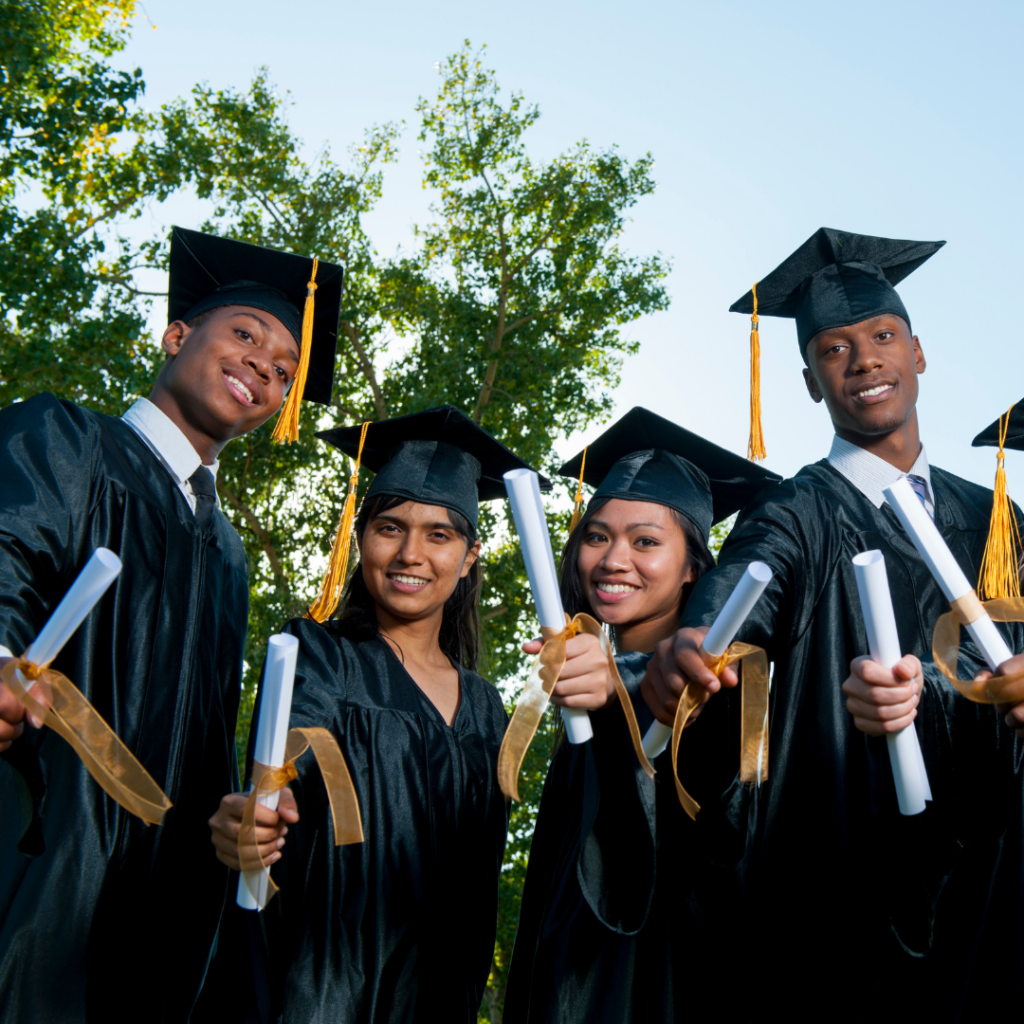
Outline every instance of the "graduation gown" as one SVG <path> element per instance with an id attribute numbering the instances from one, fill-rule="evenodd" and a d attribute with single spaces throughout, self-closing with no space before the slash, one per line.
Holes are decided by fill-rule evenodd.
<path id="1" fill-rule="evenodd" d="M 354 643 L 311 621 L 299 618 L 285 628 L 301 640 L 291 715 L 291 727 L 326 726 L 338 741 L 352 776 L 361 812 L 365 841 L 336 848 L 325 789 L 311 754 L 300 759 L 294 789 L 301 821 L 290 829 L 281 861 L 272 870 L 282 889 L 259 918 L 265 933 L 272 1020 L 390 1024 L 430 1020 L 475 1024 L 491 965 L 496 931 L 498 883 L 508 823 L 508 805 L 497 782 L 497 758 L 508 719 L 498 690 L 477 674 L 460 668 L 461 702 L 451 728 L 379 635 Z"/>
<path id="2" fill-rule="evenodd" d="M 160 827 L 147 826 L 107 797 L 63 738 L 29 727 L 0 759 L 0 1016 L 9 1021 L 186 1020 L 201 986 L 224 904 L 229 874 L 211 850 L 207 821 L 224 793 L 238 788 L 234 736 L 247 614 L 247 566 L 240 539 L 219 511 L 203 532 L 169 472 L 127 424 L 42 394 L 0 412 L 0 641 L 18 654 L 25 650 L 97 546 L 106 546 L 121 556 L 123 572 L 53 664 L 79 688 L 174 803 Z"/>
<path id="3" fill-rule="evenodd" d="M 878 510 L 824 459 L 775 487 L 742 514 L 721 552 L 718 566 L 698 583 L 684 611 L 683 626 L 710 625 L 750 560 L 767 561 L 775 576 L 737 638 L 764 647 L 774 665 L 770 711 L 770 777 L 765 785 L 748 791 L 749 831 L 737 877 L 743 888 L 743 912 L 730 947 L 741 957 L 741 978 L 726 1001 L 744 1020 L 768 1005 L 835 1020 L 885 1019 L 902 1011 L 928 1014 L 931 1020 L 976 1019 L 971 1010 L 993 987 L 1020 999 L 1020 906 L 992 899 L 998 883 L 1019 887 L 1020 863 L 1007 865 L 1004 847 L 1018 847 L 1021 827 L 1020 746 L 993 707 L 968 702 L 930 664 L 916 722 L 935 800 L 920 817 L 899 816 L 884 741 L 857 732 L 840 688 L 853 658 L 868 652 L 851 559 L 858 552 L 879 548 L 885 557 L 902 650 L 929 662 L 933 625 L 949 606 L 887 504 Z M 932 467 L 936 525 L 969 578 L 975 578 L 988 531 L 993 492 Z M 986 944 L 1001 949 L 1002 969 L 977 959 Z M 1021 625 L 1002 626 L 1014 651 L 1023 650 Z M 738 701 L 738 693 L 724 691 L 715 700 Z"/>
<path id="4" fill-rule="evenodd" d="M 610 1024 L 721 1019 L 720 991 L 712 980 L 723 961 L 703 957 L 697 985 L 689 967 L 696 951 L 720 948 L 728 931 L 719 927 L 734 915 L 737 893 L 733 868 L 744 847 L 728 814 L 739 755 L 738 721 L 730 721 L 733 709 L 724 703 L 707 707 L 680 747 L 680 773 L 703 808 L 696 824 L 678 806 L 668 751 L 656 758 L 656 779 L 647 778 L 635 756 L 623 715 L 615 703 L 591 715 L 595 739 L 577 747 L 563 742 L 555 753 L 545 785 L 534 834 L 505 999 L 503 1024 L 560 1024 L 583 1020 Z M 654 719 L 639 692 L 650 655 L 630 652 L 615 657 L 643 734 Z"/>

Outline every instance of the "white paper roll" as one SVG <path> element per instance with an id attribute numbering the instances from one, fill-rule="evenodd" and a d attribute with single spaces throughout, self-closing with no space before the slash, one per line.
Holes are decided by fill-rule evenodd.
<path id="1" fill-rule="evenodd" d="M 268 640 L 254 753 L 255 762 L 279 768 L 284 764 L 299 643 L 296 637 L 284 634 L 275 634 Z M 245 872 L 239 880 L 236 898 L 237 905 L 246 910 L 259 910 L 266 906 L 268 871 Z M 278 806 L 279 792 L 257 797 L 259 803 L 273 810 Z M 259 894 L 258 902 L 253 896 L 249 885 Z"/>
<path id="2" fill-rule="evenodd" d="M 906 478 L 902 478 L 882 491 L 905 530 L 949 602 L 956 601 L 974 590 L 923 505 Z M 993 672 L 1013 655 L 989 616 L 985 616 L 966 627 Z"/>
<path id="3" fill-rule="evenodd" d="M 772 578 L 772 570 L 763 562 L 756 561 L 749 564 L 705 636 L 703 644 L 704 651 L 717 658 L 726 651 Z M 671 739 L 672 727 L 655 720 L 649 728 L 643 740 L 643 749 L 650 761 L 663 752 Z"/>
<path id="4" fill-rule="evenodd" d="M 94 552 L 25 654 L 27 660 L 38 665 L 46 665 L 54 659 L 98 602 L 121 571 L 122 563 L 118 556 L 107 548 L 98 548 Z M 20 682 L 25 683 L 19 671 L 15 676 Z"/>
<path id="5" fill-rule="evenodd" d="M 878 549 L 859 554 L 852 558 L 871 659 L 890 670 L 902 657 L 883 555 Z M 922 813 L 932 796 L 916 729 L 911 725 L 898 733 L 887 735 L 887 742 L 900 811 L 905 817 Z"/>
<path id="6" fill-rule="evenodd" d="M 538 475 L 531 470 L 523 468 L 510 471 L 503 475 L 533 596 L 541 626 L 559 630 L 564 629 L 565 619 L 547 524 L 541 499 Z M 572 744 L 584 743 L 592 738 L 593 732 L 588 713 L 582 709 L 562 708 L 567 737 Z"/>

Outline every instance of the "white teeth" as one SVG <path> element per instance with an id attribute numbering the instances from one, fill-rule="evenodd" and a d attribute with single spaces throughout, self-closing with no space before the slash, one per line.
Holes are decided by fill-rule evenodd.
<path id="1" fill-rule="evenodd" d="M 250 403 L 255 401 L 251 392 L 242 382 L 232 375 L 226 375 L 228 381 L 235 385 L 247 398 Z"/>
<path id="2" fill-rule="evenodd" d="M 414 585 L 421 585 L 426 583 L 427 581 L 418 577 L 399 574 L 390 574 L 390 578 L 398 582 Z"/>
<path id="3" fill-rule="evenodd" d="M 630 593 L 640 588 L 639 587 L 623 584 L 608 584 L 602 583 L 597 585 L 597 589 L 602 592 L 612 594 L 621 594 Z"/>
<path id="4" fill-rule="evenodd" d="M 876 387 L 859 393 L 859 397 L 873 396 L 881 393 L 889 389 L 892 385 L 881 385 Z"/>

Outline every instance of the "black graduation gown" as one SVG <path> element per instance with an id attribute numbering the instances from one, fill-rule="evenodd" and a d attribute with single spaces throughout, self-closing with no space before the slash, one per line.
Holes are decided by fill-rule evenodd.
<path id="1" fill-rule="evenodd" d="M 291 727 L 324 726 L 336 736 L 351 773 L 361 810 L 365 842 L 336 848 L 325 790 L 311 753 L 300 759 L 294 788 L 301 821 L 290 829 L 282 859 L 273 870 L 282 890 L 259 917 L 266 936 L 272 1017 L 282 1021 L 394 1024 L 428 1020 L 475 1023 L 491 966 L 497 921 L 498 880 L 508 825 L 508 805 L 497 782 L 497 758 L 508 719 L 498 690 L 481 677 L 460 667 L 461 703 L 450 728 L 379 636 L 353 643 L 304 618 L 286 627 L 301 641 L 291 716 Z"/>
<path id="2" fill-rule="evenodd" d="M 560 1024 L 583 1020 L 610 1024 L 696 1020 L 719 1019 L 721 995 L 712 979 L 721 960 L 702 956 L 698 975 L 693 969 L 695 951 L 720 948 L 724 937 L 720 927 L 737 898 L 733 867 L 743 849 L 720 804 L 730 796 L 739 756 L 738 723 L 728 721 L 732 709 L 723 704 L 705 709 L 698 728 L 690 728 L 680 749 L 680 773 L 703 808 L 696 824 L 679 807 L 667 751 L 656 760 L 657 777 L 649 780 L 636 759 L 621 710 L 614 704 L 591 714 L 595 739 L 577 747 L 564 742 L 557 750 L 547 777 L 533 839 L 505 1000 L 503 1024 Z M 643 733 L 654 719 L 638 691 L 650 656 L 628 652 L 615 658 Z"/>
<path id="3" fill-rule="evenodd" d="M 0 760 L 0 1016 L 4 1021 L 185 1021 L 201 986 L 224 904 L 229 873 L 212 852 L 207 821 L 224 793 L 238 788 L 234 736 L 247 614 L 247 566 L 240 539 L 219 511 L 205 533 L 197 529 L 192 511 L 167 470 L 126 423 L 41 395 L 0 412 L 0 641 L 18 654 L 24 651 L 91 555 L 101 545 L 120 555 L 123 572 L 53 664 L 80 689 L 174 803 L 160 827 L 147 826 L 106 796 L 65 741 L 48 730 L 27 729 Z"/>
<path id="4" fill-rule="evenodd" d="M 1018 847 L 1021 825 L 1020 746 L 993 707 L 968 702 L 929 664 L 917 724 L 935 801 L 923 815 L 902 819 L 897 810 L 884 741 L 857 732 L 840 688 L 853 658 L 868 652 L 851 559 L 858 552 L 878 548 L 884 552 L 902 650 L 929 662 L 933 625 L 948 605 L 887 504 L 878 510 L 824 459 L 770 490 L 756 506 L 746 509 L 723 547 L 718 566 L 698 583 L 684 611 L 683 626 L 710 624 L 750 560 L 767 561 L 776 575 L 738 637 L 765 648 L 774 666 L 770 713 L 770 777 L 765 785 L 748 791 L 750 830 L 738 877 L 744 888 L 744 912 L 731 947 L 741 960 L 743 982 L 728 997 L 742 1020 L 768 1005 L 835 1020 L 884 1019 L 901 1008 L 940 1021 L 972 1017 L 970 1008 L 1004 986 L 1000 996 L 1020 999 L 1020 907 L 992 900 L 995 883 L 1020 886 L 1019 864 L 1006 863 L 1004 847 Z M 969 578 L 975 578 L 988 531 L 993 492 L 932 467 L 936 524 Z M 1002 968 L 977 959 L 985 942 L 1002 949 Z M 1003 627 L 1014 651 L 1023 650 L 1021 626 Z"/>

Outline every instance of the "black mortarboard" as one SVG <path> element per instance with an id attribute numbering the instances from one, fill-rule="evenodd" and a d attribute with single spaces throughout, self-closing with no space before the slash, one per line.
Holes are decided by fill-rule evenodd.
<path id="1" fill-rule="evenodd" d="M 760 421 L 760 355 L 758 321 L 760 315 L 795 319 L 801 356 L 809 340 L 823 330 L 845 326 L 887 313 L 898 315 L 910 324 L 909 314 L 894 287 L 943 246 L 945 241 L 924 242 L 860 235 L 829 228 L 821 228 L 731 307 L 730 311 L 751 315 L 751 432 L 747 455 L 754 459 L 766 457 Z"/>
<path id="2" fill-rule="evenodd" d="M 909 316 L 894 286 L 908 276 L 944 245 L 944 241 L 924 242 L 860 235 L 828 228 L 821 228 L 756 286 L 757 312 L 761 315 L 795 319 L 801 354 L 810 339 L 822 330 L 845 326 L 886 313 L 899 315 L 909 323 Z M 730 312 L 755 313 L 753 289 L 730 307 Z"/>
<path id="3" fill-rule="evenodd" d="M 1004 448 L 1024 450 L 1024 403 L 1017 403 L 975 437 L 972 443 L 974 447 L 989 446 L 998 448 L 997 467 L 989 532 L 979 574 L 978 594 L 984 599 L 1020 596 L 1020 561 L 1021 539 L 1012 504 L 1008 497 L 1004 461 Z"/>
<path id="4" fill-rule="evenodd" d="M 375 472 L 376 476 L 367 491 L 366 498 L 381 494 L 401 496 L 418 502 L 443 506 L 459 512 L 476 528 L 478 520 L 478 502 L 506 497 L 503 473 L 513 469 L 530 467 L 454 406 L 440 406 L 416 413 L 370 424 L 367 430 L 360 463 Z M 325 430 L 315 435 L 353 458 L 357 457 L 360 445 L 361 426 L 349 426 Z M 542 477 L 542 488 L 549 489 L 551 483 Z"/>
<path id="5" fill-rule="evenodd" d="M 560 468 L 561 475 L 578 479 L 583 466 L 583 481 L 597 489 L 591 500 L 616 498 L 652 502 L 668 506 L 690 518 L 707 541 L 712 525 L 742 508 L 767 483 L 780 481 L 781 477 L 644 408 L 634 407 L 577 455 Z"/>
<path id="6" fill-rule="evenodd" d="M 178 227 L 171 228 L 168 322 L 189 320 L 203 312 L 227 305 L 242 305 L 268 312 L 277 318 L 303 348 L 303 322 L 309 285 L 314 273 L 314 259 Z M 316 260 L 315 291 L 305 385 L 299 397 L 325 404 L 329 402 L 332 390 L 343 272 L 340 266 Z M 303 383 L 297 373 L 294 388 Z"/>

